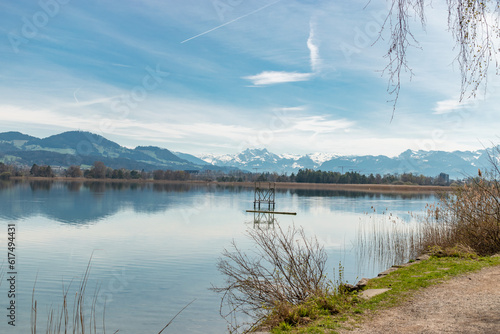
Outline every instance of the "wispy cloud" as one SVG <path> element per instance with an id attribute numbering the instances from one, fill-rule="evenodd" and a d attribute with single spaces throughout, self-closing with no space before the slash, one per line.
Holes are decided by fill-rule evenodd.
<path id="1" fill-rule="evenodd" d="M 118 67 L 130 68 L 133 66 L 122 64 L 117 63 L 113 63 L 110 65 Z"/>
<path id="2" fill-rule="evenodd" d="M 309 36 L 307 42 L 307 46 L 309 50 L 311 71 L 310 73 L 290 72 L 282 71 L 264 71 L 256 75 L 248 76 L 243 77 L 243 78 L 251 81 L 255 86 L 269 85 L 292 82 L 305 81 L 312 79 L 319 70 L 321 65 L 321 60 L 319 51 L 319 47 L 315 44 L 314 25 L 311 20 L 309 27 Z"/>
<path id="3" fill-rule="evenodd" d="M 294 107 L 286 107 L 274 108 L 273 111 L 302 111 L 306 110 L 306 107 L 304 106 L 298 106 Z"/>
<path id="4" fill-rule="evenodd" d="M 311 68 L 313 72 L 317 72 L 318 71 L 321 64 L 321 61 L 319 51 L 319 47 L 315 44 L 314 35 L 314 25 L 312 21 L 310 23 L 310 30 L 309 37 L 307 41 L 307 45 L 310 52 L 310 58 Z"/>
<path id="5" fill-rule="evenodd" d="M 313 75 L 312 73 L 285 72 L 286 71 L 265 71 L 259 74 L 245 77 L 243 78 L 249 80 L 256 86 L 292 82 L 306 81 L 310 79 Z"/>
<path id="6" fill-rule="evenodd" d="M 465 101 L 461 102 L 457 99 L 449 99 L 447 100 L 439 101 L 436 103 L 436 107 L 432 110 L 434 110 L 434 114 L 438 115 L 443 114 L 450 113 L 466 107 L 470 106 L 471 102 L 470 100 Z"/>
<path id="7" fill-rule="evenodd" d="M 332 120 L 327 118 L 329 117 L 322 115 L 315 116 L 309 116 L 293 118 L 295 124 L 291 127 L 295 130 L 313 132 L 317 134 L 320 133 L 330 133 L 335 132 L 341 130 L 346 131 L 350 129 L 355 123 L 351 121 L 344 119 L 336 119 Z"/>

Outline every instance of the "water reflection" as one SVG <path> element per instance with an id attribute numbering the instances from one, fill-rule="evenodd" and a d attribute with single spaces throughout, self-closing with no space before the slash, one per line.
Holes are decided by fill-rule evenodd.
<path id="1" fill-rule="evenodd" d="M 375 199 L 424 199 L 429 197 L 429 193 L 395 193 L 389 192 L 379 193 L 358 191 L 338 190 L 309 189 L 308 189 L 277 189 L 277 192 L 282 192 L 288 193 L 302 197 L 343 197 L 352 198 Z"/>
<path id="2" fill-rule="evenodd" d="M 76 192 L 80 191 L 81 188 L 83 184 L 82 182 L 68 182 L 67 185 L 67 189 L 71 192 Z"/>
<path id="3" fill-rule="evenodd" d="M 29 184 L 32 191 L 50 191 L 54 182 L 55 181 L 44 180 L 42 181 L 30 181 Z"/>
<path id="4" fill-rule="evenodd" d="M 42 215 L 60 222 L 70 224 L 84 224 L 95 223 L 115 214 L 125 207 L 130 208 L 139 213 L 159 213 L 173 207 L 189 208 L 185 210 L 196 210 L 200 205 L 200 194 L 220 193 L 235 194 L 249 193 L 249 188 L 241 186 L 223 186 L 210 184 L 160 183 L 94 182 L 90 181 L 76 182 L 38 181 L 21 182 L 17 181 L 0 182 L 0 217 L 16 220 L 36 215 Z M 301 212 L 309 212 L 317 207 L 322 207 L 326 198 L 335 198 L 329 205 L 337 205 L 348 211 L 362 213 L 366 211 L 365 201 L 373 201 L 379 205 L 385 201 L 392 206 L 393 212 L 399 209 L 393 205 L 395 200 L 405 199 L 405 208 L 412 206 L 412 200 L 418 207 L 421 201 L 431 197 L 427 194 L 381 194 L 345 191 L 290 189 L 276 189 L 276 195 L 278 206 L 281 198 L 286 197 L 297 198 L 295 202 Z M 264 214 L 256 214 L 254 222 L 272 223 L 274 218 Z M 234 203 L 244 209 L 245 203 Z"/>
<path id="5" fill-rule="evenodd" d="M 135 212 L 155 213 L 165 211 L 168 207 L 179 206 L 184 207 L 193 205 L 196 199 L 196 195 L 209 189 L 205 186 L 185 184 L 157 184 L 135 183 L 87 182 L 29 181 L 31 182 L 0 182 L 0 218 L 6 218 L 12 220 L 17 220 L 37 215 L 42 215 L 60 222 L 70 224 L 82 224 L 95 223 L 115 214 L 125 207 L 132 207 Z M 187 195 L 180 197 L 174 195 L 180 192 Z"/>
<path id="6" fill-rule="evenodd" d="M 233 240 L 243 248 L 253 249 L 244 236 L 247 228 L 273 229 L 278 219 L 281 226 L 303 226 L 308 236 L 316 236 L 329 254 L 328 268 L 336 268 L 341 260 L 350 283 L 357 277 L 372 277 L 373 272 L 362 267 L 357 270 L 355 254 L 350 251 L 350 242 L 356 239 L 355 228 L 370 206 L 389 208 L 393 212 L 416 211 L 423 208 L 428 197 L 414 196 L 404 200 L 389 194 L 379 195 L 331 191 L 276 189 L 276 211 L 281 212 L 297 212 L 297 216 L 279 216 L 275 213 L 244 213 L 253 207 L 254 196 L 253 187 L 232 186 L 228 187 L 210 184 L 79 182 L 62 182 L 52 181 L 45 183 L 9 181 L 0 183 L 0 222 L 18 220 L 23 244 L 19 249 L 24 278 L 19 287 L 20 291 L 25 291 L 25 314 L 29 314 L 34 279 L 38 277 L 39 297 L 49 306 L 61 290 L 61 279 L 68 281 L 81 274 L 91 254 L 96 250 L 92 266 L 92 279 L 101 286 L 102 293 L 113 298 L 106 299 L 106 316 L 109 321 L 109 328 L 120 329 L 120 333 L 132 333 L 157 332 L 164 324 L 162 320 L 174 315 L 190 301 L 196 298 L 196 302 L 179 317 L 167 331 L 174 333 L 222 333 L 226 327 L 219 317 L 220 298 L 207 290 L 212 284 L 220 285 L 223 281 L 216 269 L 216 261 L 224 248 Z M 118 291 L 117 281 L 127 283 Z M 1 334 L 4 325 L 0 323 Z"/>
<path id="7" fill-rule="evenodd" d="M 264 227 L 274 226 L 275 223 L 277 223 L 277 219 L 275 218 L 275 214 L 271 212 L 254 212 L 253 221 L 253 226 L 256 228 L 266 226 Z"/>

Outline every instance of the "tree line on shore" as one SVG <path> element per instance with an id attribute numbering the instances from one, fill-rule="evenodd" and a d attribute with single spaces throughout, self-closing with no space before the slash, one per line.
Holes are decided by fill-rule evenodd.
<path id="1" fill-rule="evenodd" d="M 254 173 L 239 171 L 233 171 L 227 172 L 210 170 L 194 171 L 172 170 L 162 170 L 148 171 L 130 170 L 123 168 L 115 169 L 108 167 L 101 161 L 97 161 L 89 168 L 83 169 L 79 166 L 73 165 L 66 168 L 34 165 L 30 168 L 0 163 L 0 180 L 6 180 L 13 176 L 51 177 L 60 176 L 72 178 L 128 180 L 164 180 L 181 181 L 194 180 L 228 182 L 285 182 L 308 183 L 351 184 L 382 184 L 405 185 L 432 185 L 447 186 L 458 181 L 450 180 L 448 174 L 442 173 L 434 177 L 409 173 L 397 174 L 371 174 L 367 175 L 352 171 L 344 173 L 307 169 L 300 169 L 297 173 L 285 174 L 280 174 L 273 172 Z"/>

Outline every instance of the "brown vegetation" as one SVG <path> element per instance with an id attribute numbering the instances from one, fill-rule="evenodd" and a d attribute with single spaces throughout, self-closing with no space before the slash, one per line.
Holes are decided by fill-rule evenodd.
<path id="1" fill-rule="evenodd" d="M 282 323 L 286 325 L 295 325 L 324 313 L 332 314 L 338 312 L 339 303 L 335 300 L 336 294 L 330 288 L 326 276 L 326 270 L 325 266 L 327 258 L 325 250 L 318 242 L 316 238 L 307 238 L 302 228 L 290 227 L 284 231 L 278 224 L 275 228 L 265 229 L 252 229 L 247 232 L 255 247 L 251 256 L 233 242 L 231 250 L 224 250 L 222 257 L 218 262 L 218 269 L 226 277 L 226 284 L 221 287 L 213 287 L 212 290 L 222 294 L 221 309 L 221 314 L 228 322 L 232 332 L 251 329 L 259 323 L 273 327 Z M 242 314 L 249 316 L 252 320 L 243 324 L 238 322 L 237 316 Z"/>
<path id="2" fill-rule="evenodd" d="M 479 177 L 470 184 L 456 189 L 452 195 L 443 197 L 438 206 L 430 207 L 427 216 L 427 232 L 424 237 L 423 247 L 439 246 L 446 249 L 456 247 L 463 249 L 468 249 L 480 255 L 492 255 L 500 252 L 500 185 L 498 181 L 491 178 Z"/>

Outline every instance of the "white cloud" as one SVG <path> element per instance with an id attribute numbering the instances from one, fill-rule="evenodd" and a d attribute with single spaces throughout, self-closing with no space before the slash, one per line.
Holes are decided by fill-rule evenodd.
<path id="1" fill-rule="evenodd" d="M 286 107 L 274 108 L 273 111 L 302 111 L 306 110 L 306 107 L 304 106 L 299 106 L 295 107 Z"/>
<path id="2" fill-rule="evenodd" d="M 313 72 L 317 72 L 318 71 L 321 64 L 321 58 L 320 60 L 319 50 L 318 46 L 314 44 L 314 29 L 312 21 L 310 24 L 310 32 L 309 37 L 307 41 L 307 45 L 310 52 L 310 58 L 311 68 Z"/>
<path id="3" fill-rule="evenodd" d="M 351 121 L 344 119 L 328 120 L 326 116 L 319 115 L 317 116 L 310 116 L 294 118 L 290 119 L 294 121 L 293 130 L 312 132 L 316 134 L 323 133 L 330 133 L 335 132 L 339 130 L 343 130 L 345 131 L 352 127 L 355 123 Z"/>
<path id="4" fill-rule="evenodd" d="M 313 22 L 310 21 L 309 36 L 307 42 L 307 46 L 309 50 L 310 56 L 311 73 L 288 72 L 282 71 L 264 71 L 256 75 L 243 77 L 245 79 L 250 80 L 256 86 L 268 85 L 282 83 L 304 81 L 308 81 L 319 71 L 321 64 L 321 59 L 319 53 L 319 47 L 315 43 L 315 39 Z"/>
<path id="5" fill-rule="evenodd" d="M 450 113 L 463 108 L 467 107 L 471 104 L 471 100 L 468 100 L 464 102 L 461 102 L 457 99 L 447 99 L 449 100 L 438 101 L 435 108 L 432 110 L 434 110 L 434 114 L 438 115 L 443 114 Z"/>
<path id="6" fill-rule="evenodd" d="M 79 107 L 96 105 L 105 104 L 109 104 L 120 97 L 120 96 L 105 97 L 97 98 L 89 100 L 85 100 L 81 101 L 79 98 L 79 87 L 73 94 L 73 96 L 76 103 Z M 73 106 L 75 105 L 72 101 L 69 105 L 68 103 L 69 106 Z"/>
<path id="7" fill-rule="evenodd" d="M 292 82 L 307 81 L 314 75 L 311 73 L 285 72 L 286 71 L 265 71 L 259 74 L 245 77 L 243 78 L 249 80 L 256 86 Z"/>

